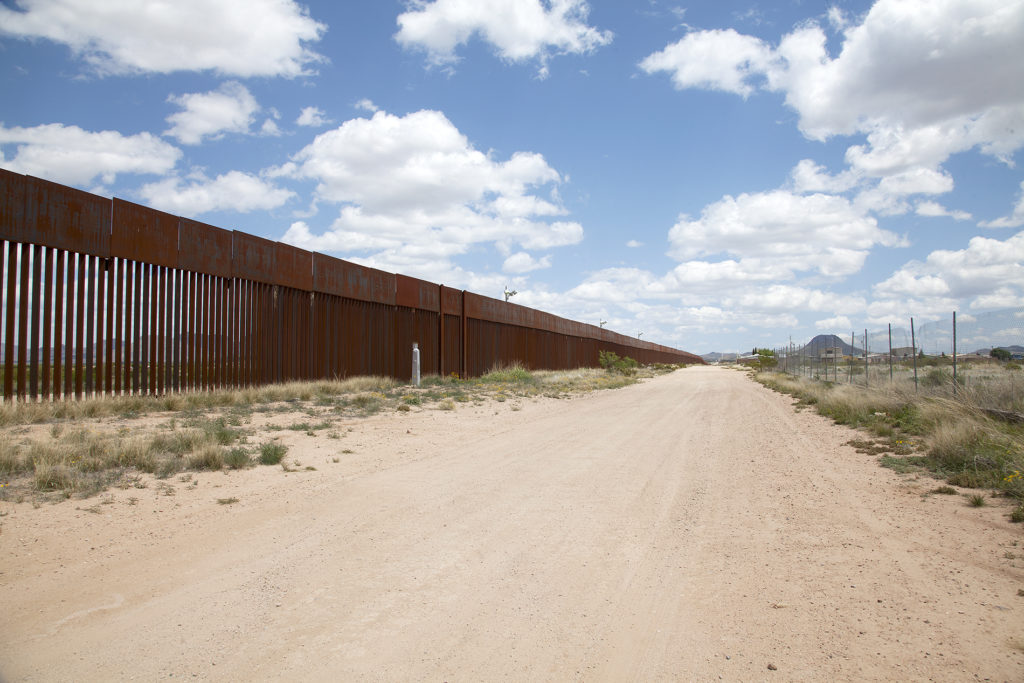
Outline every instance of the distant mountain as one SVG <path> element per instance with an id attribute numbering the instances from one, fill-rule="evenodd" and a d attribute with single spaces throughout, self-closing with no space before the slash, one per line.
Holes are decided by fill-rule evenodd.
<path id="1" fill-rule="evenodd" d="M 1011 354 L 1024 354 L 1024 346 L 1016 345 L 1009 345 L 1007 346 L 999 346 L 993 347 L 1008 350 Z M 992 349 L 990 348 L 985 348 L 974 351 L 974 354 L 985 356 L 989 355 Z"/>
<path id="2" fill-rule="evenodd" d="M 709 352 L 711 353 L 702 354 L 701 357 L 706 363 L 713 363 L 723 361 L 733 361 L 737 358 L 738 354 L 733 352 Z"/>
<path id="3" fill-rule="evenodd" d="M 851 355 L 858 356 L 863 354 L 863 350 L 844 342 L 841 338 L 835 335 L 817 335 L 800 350 L 804 355 L 815 356 L 821 356 L 824 349 L 831 348 L 840 348 L 842 355 L 846 356 Z"/>

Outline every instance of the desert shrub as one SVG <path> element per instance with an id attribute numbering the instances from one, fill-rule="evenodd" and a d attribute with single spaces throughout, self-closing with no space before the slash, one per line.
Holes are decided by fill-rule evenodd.
<path id="1" fill-rule="evenodd" d="M 284 444 L 273 442 L 267 442 L 260 445 L 259 462 L 264 465 L 275 465 L 280 463 L 283 459 L 288 449 Z"/>
<path id="2" fill-rule="evenodd" d="M 495 365 L 486 373 L 480 377 L 480 381 L 484 383 L 523 383 L 532 382 L 534 378 L 530 371 L 523 365 L 517 361 L 507 365 Z"/>
<path id="3" fill-rule="evenodd" d="M 213 444 L 207 444 L 192 454 L 187 459 L 187 465 L 189 469 L 200 470 L 210 470 L 215 471 L 223 468 L 224 462 L 223 451 L 221 447 Z"/>
<path id="4" fill-rule="evenodd" d="M 240 447 L 236 447 L 227 452 L 223 458 L 225 465 L 232 469 L 243 469 L 252 465 L 252 460 L 247 450 Z"/>
<path id="5" fill-rule="evenodd" d="M 625 375 L 634 375 L 637 371 L 639 364 L 635 359 L 628 357 L 620 357 L 615 352 L 603 350 L 599 352 L 599 362 L 602 368 L 609 372 L 617 373 Z"/>

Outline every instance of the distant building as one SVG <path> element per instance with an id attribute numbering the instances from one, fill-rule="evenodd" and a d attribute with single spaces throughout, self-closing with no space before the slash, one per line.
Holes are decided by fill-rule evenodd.
<path id="1" fill-rule="evenodd" d="M 819 350 L 819 359 L 825 361 L 832 361 L 841 360 L 844 356 L 843 351 L 841 347 L 821 347 Z"/>

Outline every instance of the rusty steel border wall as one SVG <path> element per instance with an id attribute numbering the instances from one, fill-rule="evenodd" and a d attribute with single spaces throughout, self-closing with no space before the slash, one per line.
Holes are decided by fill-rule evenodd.
<path id="1" fill-rule="evenodd" d="M 598 351 L 607 350 L 647 363 L 703 363 L 694 355 L 493 298 L 363 266 L 237 231 L 226 230 L 114 198 L 109 199 L 41 179 L 0 169 L 0 278 L 5 292 L 2 330 L 3 400 L 43 400 L 100 395 L 155 394 L 362 375 L 411 377 L 411 344 L 419 342 L 423 374 L 479 376 L 495 365 L 518 361 L 532 369 L 564 369 L 598 365 Z"/>

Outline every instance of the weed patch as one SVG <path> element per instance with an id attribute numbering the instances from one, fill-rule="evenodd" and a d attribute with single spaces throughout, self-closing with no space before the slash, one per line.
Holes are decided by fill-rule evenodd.
<path id="1" fill-rule="evenodd" d="M 274 442 L 267 442 L 260 445 L 258 458 L 261 465 L 273 465 L 281 463 L 288 450 L 286 445 Z"/>

